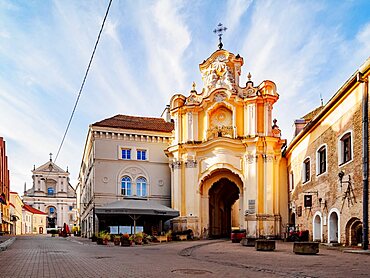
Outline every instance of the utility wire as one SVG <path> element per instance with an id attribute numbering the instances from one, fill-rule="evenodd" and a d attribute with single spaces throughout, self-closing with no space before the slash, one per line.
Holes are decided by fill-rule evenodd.
<path id="1" fill-rule="evenodd" d="M 54 163 L 56 162 L 60 152 L 63 145 L 68 131 L 75 112 L 78 103 L 83 89 L 90 69 L 96 50 L 103 30 L 110 8 L 112 1 L 113 0 L 110 0 L 103 20 L 97 39 L 91 56 L 90 59 L 88 66 L 83 79 L 79 92 L 74 106 L 70 117 L 65 131 L 61 142 L 55 158 Z"/>

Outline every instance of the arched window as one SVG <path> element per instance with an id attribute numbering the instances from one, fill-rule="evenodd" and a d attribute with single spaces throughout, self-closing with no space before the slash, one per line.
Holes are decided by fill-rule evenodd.
<path id="1" fill-rule="evenodd" d="M 49 196 L 54 195 L 54 188 L 52 187 L 48 187 L 48 194 Z"/>
<path id="2" fill-rule="evenodd" d="M 141 177 L 139 177 L 136 182 L 137 196 L 141 196 L 143 197 L 147 196 L 147 182 L 145 178 Z"/>
<path id="3" fill-rule="evenodd" d="M 55 213 L 55 208 L 53 207 L 49 207 L 49 214 L 51 215 Z"/>
<path id="4" fill-rule="evenodd" d="M 131 178 L 127 176 L 126 176 L 122 178 L 121 183 L 121 194 L 126 196 L 130 196 L 131 194 Z"/>

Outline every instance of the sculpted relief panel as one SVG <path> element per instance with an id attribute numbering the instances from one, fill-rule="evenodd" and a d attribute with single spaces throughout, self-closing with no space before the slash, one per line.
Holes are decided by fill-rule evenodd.
<path id="1" fill-rule="evenodd" d="M 209 67 L 202 72 L 202 77 L 206 91 L 210 92 L 212 90 L 218 88 L 225 88 L 232 91 L 235 91 L 235 82 L 233 74 L 230 68 L 227 64 L 227 58 L 223 55 L 219 55 Z"/>
<path id="2" fill-rule="evenodd" d="M 231 126 L 232 124 L 232 112 L 228 109 L 224 107 L 222 107 L 218 109 L 211 114 L 211 118 L 210 122 L 211 124 L 211 128 L 222 126 Z"/>

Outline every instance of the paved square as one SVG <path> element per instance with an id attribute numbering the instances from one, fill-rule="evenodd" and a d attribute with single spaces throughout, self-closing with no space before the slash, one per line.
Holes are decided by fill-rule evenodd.
<path id="1" fill-rule="evenodd" d="M 258 252 L 250 247 L 246 247 L 227 241 L 192 241 L 174 242 L 131 247 L 109 246 L 99 246 L 86 239 L 76 238 L 63 238 L 44 236 L 25 237 L 19 237 L 5 252 L 0 252 L 0 264 L 1 268 L 0 277 L 134 277 L 369 277 L 370 256 L 364 255 L 343 253 L 336 250 L 320 249 L 319 255 L 309 256 L 295 255 L 292 251 L 292 243 L 277 242 L 275 252 Z"/>

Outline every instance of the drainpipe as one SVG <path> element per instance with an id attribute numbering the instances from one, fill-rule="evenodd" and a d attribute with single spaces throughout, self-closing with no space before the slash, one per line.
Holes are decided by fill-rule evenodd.
<path id="1" fill-rule="evenodd" d="M 357 75 L 357 82 L 364 83 L 363 86 L 362 111 L 362 128 L 363 132 L 362 137 L 363 144 L 362 148 L 363 152 L 363 161 L 362 159 L 363 165 L 363 239 L 362 246 L 363 250 L 368 250 L 368 183 L 369 157 L 368 142 L 369 138 L 368 123 L 368 87 L 367 80 L 362 77 L 362 73 L 359 72 Z"/>

